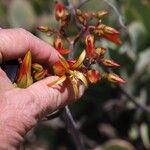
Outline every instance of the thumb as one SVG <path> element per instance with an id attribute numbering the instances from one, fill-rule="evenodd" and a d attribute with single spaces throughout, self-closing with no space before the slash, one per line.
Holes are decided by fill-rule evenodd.
<path id="1" fill-rule="evenodd" d="M 70 83 L 66 82 L 63 83 L 59 85 L 56 85 L 52 87 L 49 87 L 46 85 L 57 79 L 59 78 L 56 76 L 52 76 L 44 79 L 33 84 L 29 87 L 26 89 L 34 101 L 39 107 L 39 112 L 40 116 L 47 115 L 45 114 L 50 113 L 74 101 L 75 101 L 75 97 L 74 94 L 73 89 Z M 79 84 L 79 97 L 81 97 L 84 91 L 84 87 L 80 82 Z"/>

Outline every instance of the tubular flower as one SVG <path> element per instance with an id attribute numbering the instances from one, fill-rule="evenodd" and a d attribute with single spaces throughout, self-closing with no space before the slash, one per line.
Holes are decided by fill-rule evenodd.
<path id="1" fill-rule="evenodd" d="M 120 65 L 113 60 L 107 59 L 103 59 L 99 61 L 101 62 L 100 63 L 105 66 L 108 67 L 120 67 Z"/>
<path id="2" fill-rule="evenodd" d="M 33 73 L 36 72 L 42 71 L 43 70 L 43 66 L 37 63 L 33 63 L 35 64 L 32 64 Z"/>
<path id="3" fill-rule="evenodd" d="M 63 55 L 67 54 L 71 52 L 71 50 L 63 48 L 64 44 L 63 46 L 63 42 L 61 38 L 58 37 L 54 39 L 53 45 L 56 50 L 62 55 Z"/>
<path id="4" fill-rule="evenodd" d="M 95 51 L 95 56 L 94 56 L 97 60 L 97 58 L 100 59 L 98 58 L 103 58 L 105 53 L 106 53 L 106 48 L 100 47 L 98 48 L 96 48 Z"/>
<path id="5" fill-rule="evenodd" d="M 96 35 L 97 33 L 97 35 L 106 39 L 110 41 L 115 43 L 116 44 L 122 44 L 122 42 L 119 37 L 119 33 L 120 34 L 117 30 L 113 28 L 100 23 L 98 23 L 95 28 L 94 31 Z"/>
<path id="6" fill-rule="evenodd" d="M 108 11 L 104 10 L 100 11 L 98 11 L 97 14 L 97 18 L 100 19 L 104 16 L 107 16 L 108 15 Z"/>
<path id="7" fill-rule="evenodd" d="M 48 86 L 52 86 L 56 84 L 59 84 L 63 82 L 67 79 L 71 82 L 74 90 L 75 97 L 77 98 L 79 94 L 78 90 L 78 86 L 77 81 L 79 80 L 87 87 L 88 85 L 87 80 L 83 73 L 79 71 L 82 64 L 84 60 L 86 55 L 85 51 L 83 51 L 80 55 L 78 60 L 76 61 L 67 61 L 61 56 L 60 55 L 60 60 L 56 62 L 53 66 L 54 74 L 62 77 L 60 77 L 60 78 L 55 81 L 52 81 L 54 82 L 48 84 Z"/>
<path id="8" fill-rule="evenodd" d="M 31 53 L 32 52 L 28 51 L 25 56 L 20 67 L 18 77 L 16 82 L 17 86 L 21 88 L 25 88 L 29 86 L 33 83 L 33 80 L 31 74 L 31 60 L 32 62 L 31 57 Z"/>
<path id="9" fill-rule="evenodd" d="M 97 82 L 103 77 L 108 79 L 108 81 L 115 83 L 123 83 L 127 82 L 118 76 L 119 75 L 113 74 L 107 74 L 107 77 L 104 72 L 102 74 L 95 70 L 89 70 L 92 68 L 90 67 L 92 64 L 96 64 L 103 65 L 105 67 L 120 67 L 120 65 L 113 60 L 104 58 L 105 52 L 106 54 L 106 49 L 101 47 L 95 48 L 94 39 L 94 37 L 92 35 L 88 34 L 85 39 L 86 49 L 86 57 L 88 61 L 82 69 L 84 69 L 83 72 L 85 72 L 88 82 L 92 84 Z M 110 34 L 118 34 L 118 31 L 110 27 L 106 27 L 106 29 L 104 25 L 104 31 Z"/>
<path id="10" fill-rule="evenodd" d="M 105 58 L 105 54 L 107 49 L 102 47 L 96 47 L 95 43 L 98 41 L 97 37 L 103 38 L 112 42 L 116 44 L 121 44 L 122 42 L 119 37 L 120 33 L 115 29 L 107 25 L 102 22 L 102 18 L 108 15 L 108 12 L 105 10 L 94 12 L 83 12 L 79 9 L 74 9 L 75 14 L 66 7 L 60 2 L 56 0 L 55 9 L 55 16 L 59 26 L 58 30 L 50 28 L 46 26 L 40 26 L 36 28 L 50 36 L 54 36 L 53 45 L 58 52 L 62 55 L 69 54 L 71 51 L 68 49 L 64 48 L 64 43 L 62 38 L 69 44 L 72 50 L 76 47 L 76 45 L 80 39 L 84 38 L 85 50 L 82 52 L 77 60 L 76 59 L 68 60 L 61 56 L 60 56 L 58 61 L 53 65 L 53 74 L 60 77 L 47 85 L 50 87 L 62 83 L 67 80 L 72 85 L 74 92 L 75 97 L 78 98 L 79 92 L 78 81 L 81 81 L 87 88 L 89 84 L 94 84 L 100 81 L 104 78 L 113 83 L 125 83 L 126 81 L 117 75 L 112 73 L 105 73 L 106 67 L 120 67 L 120 65 L 116 62 L 114 60 Z M 32 64 L 32 76 L 34 81 L 38 81 L 48 75 L 47 71 L 43 67 L 38 64 Z M 71 18 L 74 22 L 75 20 L 75 25 L 81 29 L 79 33 L 73 38 L 67 35 L 69 29 L 67 26 Z M 97 70 L 92 68 L 100 68 L 101 72 Z M 92 19 L 95 21 L 90 24 Z M 69 27 L 70 27 L 72 22 L 70 22 Z M 96 22 L 95 25 L 93 23 Z"/>
<path id="11" fill-rule="evenodd" d="M 49 31 L 49 27 L 45 26 L 38 26 L 37 29 L 42 32 L 48 32 Z"/>
<path id="12" fill-rule="evenodd" d="M 85 39 L 86 48 L 87 58 L 92 59 L 94 55 L 95 49 L 94 40 L 94 36 L 90 34 L 88 34 Z"/>
<path id="13" fill-rule="evenodd" d="M 126 83 L 126 81 L 117 75 L 113 73 L 110 73 L 105 75 L 107 77 L 104 77 L 108 79 L 107 80 L 113 83 Z"/>
<path id="14" fill-rule="evenodd" d="M 94 84 L 98 82 L 100 79 L 101 81 L 101 76 L 99 72 L 96 70 L 88 70 L 86 75 L 89 82 L 89 83 Z"/>
<path id="15" fill-rule="evenodd" d="M 37 63 L 33 63 L 35 64 L 32 64 L 32 74 L 34 81 L 38 81 L 43 79 L 44 78 L 48 75 L 48 70 L 43 68 L 43 66 Z"/>
<path id="16" fill-rule="evenodd" d="M 80 9 L 77 9 L 76 12 L 76 17 L 79 22 L 80 23 L 84 25 L 86 24 L 86 19 L 84 15 Z"/>
<path id="17" fill-rule="evenodd" d="M 48 74 L 48 70 L 46 69 L 44 69 L 38 72 L 35 72 L 33 75 L 34 80 L 37 81 L 44 79 L 47 75 Z"/>
<path id="18" fill-rule="evenodd" d="M 65 11 L 64 6 L 62 3 L 56 1 L 55 8 L 55 14 L 56 20 L 60 21 L 59 20 L 63 17 L 64 13 L 64 9 Z"/>
<path id="19" fill-rule="evenodd" d="M 70 19 L 70 13 L 67 11 L 62 3 L 56 1 L 55 8 L 55 16 L 57 21 L 60 21 L 60 26 L 63 27 L 68 24 L 68 23 Z"/>

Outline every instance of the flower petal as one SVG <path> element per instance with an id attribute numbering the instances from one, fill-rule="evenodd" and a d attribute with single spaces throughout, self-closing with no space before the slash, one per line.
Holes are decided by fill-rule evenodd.
<path id="1" fill-rule="evenodd" d="M 79 79 L 83 82 L 86 88 L 88 87 L 88 83 L 86 78 L 83 73 L 82 73 L 78 71 L 74 71 L 74 76 Z"/>
<path id="2" fill-rule="evenodd" d="M 122 44 L 122 43 L 121 39 L 120 39 L 118 34 L 104 34 L 100 36 L 102 36 L 102 37 L 116 44 L 120 44 L 118 45 Z"/>
<path id="3" fill-rule="evenodd" d="M 113 73 L 110 73 L 106 75 L 106 77 L 108 80 L 109 81 L 113 83 L 126 83 L 126 81 L 117 75 Z"/>
<path id="4" fill-rule="evenodd" d="M 64 66 L 61 61 L 57 61 L 53 66 L 53 70 L 55 75 L 61 76 L 65 74 L 66 72 L 66 68 Z"/>
<path id="5" fill-rule="evenodd" d="M 19 71 L 18 77 L 16 82 L 17 86 L 21 88 L 25 88 L 29 86 L 33 83 L 33 80 L 31 74 L 31 60 L 32 62 L 31 57 L 31 53 L 32 52 L 28 51 L 25 56 L 23 60 L 20 68 Z"/>
<path id="6" fill-rule="evenodd" d="M 35 72 L 39 71 L 38 72 L 43 70 L 43 66 L 37 63 L 33 63 L 35 64 L 32 64 L 32 67 L 33 71 L 37 71 Z"/>
<path id="7" fill-rule="evenodd" d="M 100 73 L 96 70 L 89 70 L 86 75 L 89 82 L 89 83 L 94 84 L 98 82 L 101 78 L 101 77 Z"/>
<path id="8" fill-rule="evenodd" d="M 49 87 L 53 87 L 51 86 L 57 85 L 62 83 L 66 80 L 66 76 L 65 75 L 61 77 L 56 80 L 55 80 L 52 82 L 46 85 Z"/>
<path id="9" fill-rule="evenodd" d="M 64 69 L 65 67 L 67 71 L 69 69 L 69 65 L 65 58 L 64 57 L 60 55 L 60 57 L 59 55 L 60 61 L 64 67 Z"/>
<path id="10" fill-rule="evenodd" d="M 104 59 L 100 60 L 100 63 L 107 67 L 119 67 L 120 65 L 113 60 L 109 59 Z"/>
<path id="11" fill-rule="evenodd" d="M 64 13 L 64 5 L 61 3 L 56 1 L 55 8 L 55 16 L 57 20 L 58 20 L 63 17 Z"/>
<path id="12" fill-rule="evenodd" d="M 35 72 L 33 76 L 35 81 L 37 81 L 41 80 L 47 76 L 48 72 L 48 70 L 47 69 L 43 69 L 43 70 L 39 72 Z"/>
<path id="13" fill-rule="evenodd" d="M 107 16 L 108 15 L 108 11 L 104 10 L 100 11 L 98 11 L 97 14 L 97 18 L 101 19 L 103 16 Z"/>
<path id="14" fill-rule="evenodd" d="M 93 58 L 95 48 L 94 41 L 94 36 L 90 34 L 88 34 L 85 39 L 86 48 L 86 52 L 87 56 L 89 59 Z"/>
<path id="15" fill-rule="evenodd" d="M 42 32 L 48 32 L 49 31 L 49 27 L 45 26 L 38 26 L 37 29 Z"/>
<path id="16" fill-rule="evenodd" d="M 77 80 L 73 77 L 70 77 L 69 79 L 72 85 L 75 97 L 76 100 L 79 96 L 79 91 L 78 84 Z"/>
<path id="17" fill-rule="evenodd" d="M 55 49 L 58 49 L 63 48 L 63 42 L 61 38 L 60 37 L 56 37 L 54 40 L 53 45 Z"/>
<path id="18" fill-rule="evenodd" d="M 57 49 L 57 50 L 61 55 L 65 55 L 70 53 L 71 51 L 72 50 L 61 48 Z"/>
<path id="19" fill-rule="evenodd" d="M 100 47 L 99 47 L 95 49 L 95 56 L 96 58 L 103 57 L 106 52 L 106 48 Z"/>
<path id="20" fill-rule="evenodd" d="M 78 68 L 83 62 L 86 56 L 86 54 L 85 49 L 80 55 L 78 59 L 72 67 L 74 69 Z"/>

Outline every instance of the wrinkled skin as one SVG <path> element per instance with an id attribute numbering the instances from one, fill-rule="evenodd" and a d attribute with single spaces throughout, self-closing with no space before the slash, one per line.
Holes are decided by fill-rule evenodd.
<path id="1" fill-rule="evenodd" d="M 72 89 L 68 84 L 65 84 L 49 88 L 47 84 L 59 77 L 54 76 L 48 77 L 44 79 L 33 84 L 26 89 L 22 89 L 14 87 L 10 80 L 8 78 L 4 71 L 0 67 L 0 149 L 2 150 L 9 149 L 13 150 L 17 148 L 25 135 L 31 128 L 35 126 L 40 119 L 45 115 L 54 111 L 59 108 L 64 106 L 69 103 L 73 101 L 74 97 Z M 23 29 L 0 29 L 0 62 L 18 58 L 24 56 L 27 50 L 31 50 L 32 56 L 36 62 L 49 65 L 53 65 L 58 59 L 58 52 L 48 44 L 39 39 L 27 31 Z M 83 86 L 80 84 L 80 95 L 82 95 L 84 90 Z"/>

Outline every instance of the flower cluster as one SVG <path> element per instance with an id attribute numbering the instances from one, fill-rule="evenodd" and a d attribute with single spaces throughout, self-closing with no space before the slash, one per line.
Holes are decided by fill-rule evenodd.
<path id="1" fill-rule="evenodd" d="M 74 90 L 75 97 L 78 98 L 79 92 L 78 81 L 82 82 L 87 88 L 89 84 L 95 84 L 103 79 L 107 79 L 109 81 L 113 83 L 123 83 L 127 82 L 117 75 L 113 73 L 108 73 L 104 71 L 99 72 L 97 69 L 93 69 L 93 65 L 97 64 L 97 65 L 105 67 L 110 67 L 112 68 L 121 66 L 113 60 L 105 58 L 106 48 L 100 47 L 95 47 L 95 41 L 103 38 L 108 40 L 116 44 L 121 44 L 122 42 L 119 37 L 119 31 L 102 23 L 102 17 L 109 15 L 106 10 L 95 12 L 83 12 L 79 9 L 75 9 L 74 14 L 69 10 L 60 2 L 56 2 L 55 7 L 55 16 L 60 28 L 58 30 L 50 28 L 46 26 L 38 26 L 37 29 L 41 31 L 46 33 L 50 36 L 54 36 L 54 40 L 53 45 L 58 52 L 62 55 L 69 55 L 75 50 L 65 48 L 63 43 L 66 41 L 70 44 L 74 45 L 80 40 L 82 40 L 85 46 L 78 59 L 66 59 L 61 55 L 60 58 L 53 66 L 53 71 L 54 75 L 61 77 L 47 85 L 50 87 L 54 85 L 59 84 L 67 80 L 71 83 Z M 28 52 L 23 61 L 20 71 L 19 77 L 17 81 L 18 87 L 20 85 L 22 78 L 24 82 L 28 83 L 28 82 L 32 83 L 33 81 L 37 81 L 43 78 L 48 75 L 47 70 L 43 69 L 42 65 L 36 64 L 31 64 L 31 60 L 29 60 L 30 52 Z M 69 37 L 68 38 L 65 32 L 65 28 L 71 21 L 72 16 L 74 18 L 75 22 L 78 27 L 80 27 L 81 31 L 72 41 Z M 95 19 L 96 25 L 90 25 L 89 20 Z M 25 69 L 28 73 L 24 77 L 24 71 Z M 30 81 L 25 81 L 25 78 L 29 80 Z M 32 70 L 28 68 L 32 68 Z"/>

